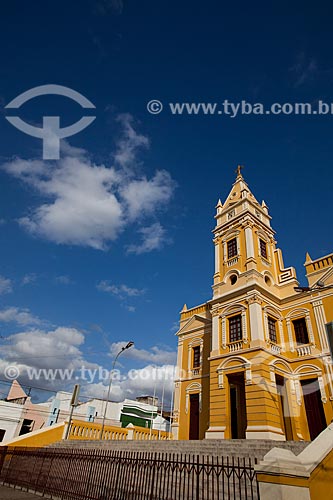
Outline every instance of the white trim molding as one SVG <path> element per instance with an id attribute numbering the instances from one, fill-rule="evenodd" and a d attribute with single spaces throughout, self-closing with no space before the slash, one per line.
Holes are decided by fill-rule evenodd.
<path id="1" fill-rule="evenodd" d="M 196 382 L 192 382 L 186 389 L 185 391 L 186 395 L 185 408 L 185 413 L 188 415 L 190 394 L 199 394 L 199 412 L 201 412 L 202 408 L 202 387 L 200 383 Z"/>
<path id="2" fill-rule="evenodd" d="M 327 321 L 323 305 L 322 300 L 315 300 L 313 303 L 313 309 L 320 342 L 321 349 L 323 353 L 329 353 L 329 346 L 328 346 L 326 330 L 325 325 Z"/>
<path id="3" fill-rule="evenodd" d="M 219 365 L 217 369 L 218 379 L 218 387 L 222 389 L 224 388 L 224 375 L 229 371 L 234 371 L 238 369 L 244 371 L 244 375 L 245 385 L 252 385 L 252 379 L 251 362 L 245 358 L 241 356 L 234 356 L 225 360 Z"/>

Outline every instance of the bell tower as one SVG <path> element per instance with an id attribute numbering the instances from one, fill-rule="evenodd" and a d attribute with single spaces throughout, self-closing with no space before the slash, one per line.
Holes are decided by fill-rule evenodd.
<path id="1" fill-rule="evenodd" d="M 237 282 L 237 288 L 257 283 L 265 288 L 274 287 L 277 294 L 293 294 L 293 287 L 298 284 L 294 268 L 284 268 L 281 250 L 276 248 L 275 233 L 271 226 L 268 208 L 264 201 L 260 204 L 252 193 L 242 175 L 242 166 L 238 166 L 236 179 L 228 196 L 223 204 L 219 199 L 216 208 L 216 226 L 214 230 L 215 260 L 215 268 L 213 288 L 213 300 L 235 288 Z"/>
<path id="2" fill-rule="evenodd" d="M 294 289 L 298 284 L 294 267 L 284 268 L 281 250 L 277 248 L 268 208 L 264 201 L 259 204 L 243 177 L 242 166 L 238 166 L 234 184 L 224 203 L 219 200 L 216 208 L 214 236 L 215 254 L 215 268 L 212 298 L 206 302 L 181 311 L 180 326 L 178 333 L 178 373 L 175 384 L 173 432 L 176 439 L 243 439 L 308 440 L 318 435 L 332 419 L 333 386 L 331 382 L 333 373 L 326 333 L 326 324 L 333 320 L 333 297 L 331 288 L 319 283 L 330 284 L 333 278 L 333 254 L 314 260 L 307 254 L 305 265 L 310 288 L 307 293 L 298 293 Z"/>

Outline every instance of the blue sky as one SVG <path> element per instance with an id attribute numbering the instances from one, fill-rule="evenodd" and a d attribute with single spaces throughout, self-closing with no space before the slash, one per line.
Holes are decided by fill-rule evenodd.
<path id="1" fill-rule="evenodd" d="M 269 116 L 171 115 L 168 102 L 261 102 L 268 107 L 271 103 L 332 101 L 333 68 L 330 6 L 324 1 L 315 6 L 240 2 L 234 6 L 217 1 L 145 2 L 114 0 L 71 2 L 19 2 L 14 0 L 2 6 L 0 86 L 0 257 L 0 333 L 3 337 L 1 371 L 10 363 L 21 367 L 21 382 L 50 389 L 71 388 L 74 382 L 28 381 L 26 367 L 51 368 L 109 367 L 122 341 L 134 340 L 136 348 L 122 356 L 120 365 L 124 379 L 114 387 L 114 399 L 154 391 L 153 381 L 130 382 L 126 377 L 128 370 L 171 366 L 175 361 L 176 339 L 174 335 L 178 314 L 185 301 L 191 307 L 210 299 L 213 269 L 212 230 L 217 199 L 226 197 L 234 180 L 236 164 L 245 164 L 244 176 L 256 197 L 267 202 L 286 265 L 295 265 L 300 282 L 304 283 L 303 261 L 308 250 L 313 259 L 332 252 L 332 116 Z M 46 84 L 66 85 L 90 99 L 96 107 L 94 123 L 80 133 L 63 142 L 60 161 L 42 161 L 42 141 L 22 133 L 7 122 L 5 105 L 27 89 Z M 20 109 L 20 117 L 39 126 L 44 115 L 60 114 L 62 126 L 71 124 L 82 116 L 82 109 L 72 101 L 55 95 L 32 99 Z M 104 396 L 105 382 L 97 380 L 83 388 L 85 396 Z M 158 115 L 149 114 L 145 105 L 153 98 L 164 103 L 164 110 Z M 161 392 L 163 384 L 159 381 L 156 389 Z"/>

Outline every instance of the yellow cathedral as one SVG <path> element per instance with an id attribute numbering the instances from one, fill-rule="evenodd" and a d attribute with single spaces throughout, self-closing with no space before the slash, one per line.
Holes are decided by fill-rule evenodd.
<path id="1" fill-rule="evenodd" d="M 175 439 L 242 439 L 313 440 L 333 419 L 333 373 L 326 324 L 333 321 L 333 254 L 313 260 L 307 255 L 305 265 L 309 288 L 304 292 L 294 291 L 299 285 L 294 267 L 284 267 L 281 249 L 277 248 L 268 208 L 264 201 L 260 204 L 251 192 L 238 166 L 236 180 L 225 202 L 218 201 L 216 208 L 214 236 L 215 256 L 215 273 L 213 279 L 213 295 L 211 300 L 190 309 L 185 305 L 180 314 L 180 326 L 178 332 L 178 349 L 177 372 L 175 383 L 173 433 Z"/>

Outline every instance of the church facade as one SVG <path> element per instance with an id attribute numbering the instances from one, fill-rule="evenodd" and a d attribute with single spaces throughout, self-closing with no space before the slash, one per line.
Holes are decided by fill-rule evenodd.
<path id="1" fill-rule="evenodd" d="M 219 200 L 216 208 L 214 236 L 215 256 L 215 273 L 213 279 L 213 298 L 205 303 L 189 309 L 185 305 L 181 311 L 178 344 L 177 376 L 175 382 L 173 431 L 174 439 L 242 439 L 313 440 L 333 419 L 333 371 L 325 324 L 333 321 L 333 254 L 314 260 L 307 254 L 305 266 L 309 290 L 303 294 L 294 290 L 298 285 L 295 268 L 284 266 L 281 250 L 277 248 L 268 208 L 265 202 L 258 203 L 244 179 L 239 166 L 236 180 L 225 202 Z"/>

